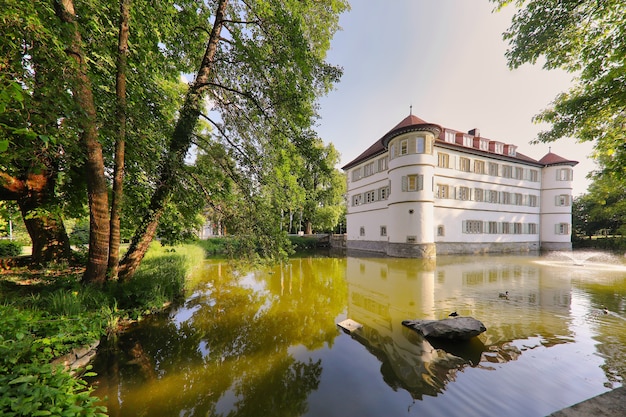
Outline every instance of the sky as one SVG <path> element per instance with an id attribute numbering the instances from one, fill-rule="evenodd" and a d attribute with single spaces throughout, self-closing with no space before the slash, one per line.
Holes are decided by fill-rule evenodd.
<path id="1" fill-rule="evenodd" d="M 316 130 L 325 143 L 332 143 L 341 155 L 340 167 L 351 161 L 407 116 L 412 105 L 412 113 L 425 121 L 460 131 L 478 128 L 482 137 L 518 146 L 518 152 L 538 160 L 550 151 L 570 160 L 580 161 L 574 168 L 573 196 L 584 194 L 590 181 L 585 176 L 596 167 L 591 158 L 592 145 L 567 138 L 548 144 L 530 145 L 538 133 L 549 126 L 536 124 L 531 119 L 551 103 L 559 93 L 567 91 L 572 84 L 571 75 L 561 71 L 547 71 L 538 66 L 525 65 L 512 71 L 508 68 L 505 55 L 507 44 L 501 35 L 510 25 L 514 10 L 511 6 L 500 12 L 492 12 L 494 5 L 487 0 L 351 0 L 351 10 L 340 17 L 341 31 L 337 32 L 326 60 L 343 68 L 343 76 L 333 91 L 320 100 L 320 118 Z"/>

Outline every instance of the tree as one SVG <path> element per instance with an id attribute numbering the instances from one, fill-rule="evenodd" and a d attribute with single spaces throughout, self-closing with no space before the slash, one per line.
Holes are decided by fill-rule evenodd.
<path id="1" fill-rule="evenodd" d="M 533 64 L 543 58 L 543 67 L 547 69 L 561 68 L 576 75 L 574 84 L 570 91 L 558 95 L 550 106 L 535 117 L 537 121 L 551 123 L 551 128 L 538 136 L 537 142 L 550 142 L 562 137 L 573 137 L 581 141 L 594 141 L 595 157 L 605 172 L 620 172 L 623 179 L 626 168 L 626 149 L 623 131 L 626 124 L 626 59 L 626 36 L 626 3 L 620 0 L 583 0 L 573 1 L 551 0 L 491 0 L 500 7 L 513 3 L 519 8 L 513 18 L 512 24 L 503 37 L 509 41 L 509 49 L 506 54 L 511 68 L 516 68 L 525 63 Z"/>
<path id="2" fill-rule="evenodd" d="M 329 0 L 325 2 L 264 2 L 219 0 L 205 3 L 212 8 L 213 22 L 208 34 L 205 51 L 194 80 L 188 90 L 175 127 L 170 146 L 160 168 L 160 179 L 147 211 L 120 266 L 120 277 L 126 279 L 132 276 L 148 248 L 172 191 L 186 155 L 192 142 L 200 114 L 212 123 L 219 133 L 217 137 L 230 151 L 231 157 L 238 162 L 239 168 L 249 176 L 251 184 L 262 185 L 265 179 L 264 172 L 258 170 L 265 150 L 288 140 L 297 145 L 306 146 L 311 136 L 309 132 L 315 116 L 315 100 L 321 94 L 326 93 L 341 72 L 323 61 L 332 35 L 337 28 L 338 14 L 348 6 L 341 0 Z M 213 106 L 213 114 L 206 114 L 203 107 L 205 95 Z M 253 209 L 258 209 L 265 204 L 256 204 Z"/>
<path id="3" fill-rule="evenodd" d="M 572 212 L 573 218 L 573 224 L 576 232 L 590 237 L 603 232 L 607 232 L 611 234 L 623 234 L 623 229 L 626 225 L 626 188 L 623 179 L 616 175 L 607 173 L 595 176 L 593 181 L 590 185 L 587 193 L 575 199 Z"/>
<path id="4" fill-rule="evenodd" d="M 313 144 L 310 154 L 305 156 L 304 169 L 299 180 L 306 194 L 306 200 L 304 205 L 303 216 L 306 234 L 310 234 L 314 231 L 332 231 L 338 223 L 344 207 L 344 195 L 346 191 L 346 185 L 345 176 L 335 166 L 339 163 L 340 155 L 331 143 L 325 147 L 321 140 L 315 140 Z"/>
<path id="5" fill-rule="evenodd" d="M 67 47 L 67 53 L 76 63 L 67 69 L 76 106 L 84 113 L 78 116 L 78 122 L 80 129 L 80 140 L 86 151 L 85 172 L 89 204 L 90 224 L 89 255 L 83 281 L 93 283 L 101 283 L 105 281 L 108 262 L 109 238 L 110 229 L 109 218 L 108 188 L 104 170 L 104 160 L 96 122 L 96 108 L 93 95 L 92 85 L 82 47 L 82 36 L 80 32 L 74 7 L 73 0 L 57 0 L 54 5 L 56 14 L 63 24 L 64 28 L 69 34 L 69 43 Z"/>
<path id="6" fill-rule="evenodd" d="M 262 159 L 268 150 L 287 143 L 304 150 L 314 135 L 311 130 L 316 113 L 315 100 L 336 82 L 341 71 L 323 61 L 332 35 L 337 28 L 338 14 L 347 8 L 345 0 L 326 0 L 318 2 L 187 0 L 157 2 L 137 1 L 75 3 L 71 0 L 41 3 L 6 0 L 0 13 L 3 36 L 1 42 L 0 147 L 11 150 L 0 154 L 0 198 L 18 200 L 24 219 L 39 220 L 30 231 L 33 242 L 41 241 L 61 255 L 68 247 L 62 217 L 82 211 L 87 205 L 90 217 L 90 253 L 84 282 L 103 282 L 108 267 L 113 275 L 120 228 L 137 230 L 119 271 L 121 279 L 129 279 L 137 268 L 166 210 L 188 214 L 192 205 L 171 199 L 193 183 L 186 175 L 194 174 L 185 160 L 198 133 L 198 117 L 208 121 L 216 128 L 211 140 L 222 146 L 242 184 L 237 189 L 245 203 L 238 207 L 242 212 L 273 222 L 266 193 L 271 171 Z M 194 83 L 181 89 L 180 73 L 189 73 L 197 70 Z M 259 245 L 268 254 L 281 249 L 277 238 L 267 245 Z M 23 198 L 35 196 L 31 184 L 38 184 L 39 196 L 31 202 Z M 254 233 L 265 233 L 262 227 L 253 226 Z M 52 238 L 37 231 L 55 231 Z M 113 201 L 109 208 L 108 193 L 112 190 Z M 122 217 L 116 225 L 121 202 Z"/>

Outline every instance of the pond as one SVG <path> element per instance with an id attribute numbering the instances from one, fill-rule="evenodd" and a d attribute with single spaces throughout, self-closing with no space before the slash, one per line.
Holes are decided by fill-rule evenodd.
<path id="1" fill-rule="evenodd" d="M 166 314 L 146 320 L 101 349 L 94 364 L 96 395 L 103 398 L 111 416 L 456 416 L 543 416 L 621 385 L 626 374 L 626 267 L 620 259 L 598 253 L 571 253 L 517 256 L 444 256 L 433 261 L 353 256 L 296 258 L 275 267 L 247 272 L 237 271 L 227 262 L 210 260 L 197 269 L 185 301 Z M 444 345 L 427 340 L 401 324 L 404 319 L 443 319 L 453 312 L 481 320 L 488 330 L 470 342 Z M 341 330 L 336 324 L 350 318 L 363 326 L 351 333 Z"/>

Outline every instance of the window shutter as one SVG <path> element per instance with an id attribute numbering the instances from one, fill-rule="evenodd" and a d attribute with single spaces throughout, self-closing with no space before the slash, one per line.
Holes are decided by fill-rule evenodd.
<path id="1" fill-rule="evenodd" d="M 422 175 L 418 175 L 417 184 L 417 190 L 419 191 L 423 190 L 423 186 L 424 176 Z"/>
<path id="2" fill-rule="evenodd" d="M 403 176 L 402 179 L 402 190 L 403 192 L 407 191 L 408 187 L 408 181 L 407 176 Z"/>

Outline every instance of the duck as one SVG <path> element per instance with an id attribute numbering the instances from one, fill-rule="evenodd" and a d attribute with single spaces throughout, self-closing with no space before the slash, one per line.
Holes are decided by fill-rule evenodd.
<path id="1" fill-rule="evenodd" d="M 609 312 L 608 308 L 604 306 L 603 305 L 602 310 L 603 314 L 608 314 Z"/>
<path id="2" fill-rule="evenodd" d="M 509 292 L 507 291 L 503 293 L 499 293 L 499 298 L 504 298 L 508 299 L 509 295 Z"/>
<path id="3" fill-rule="evenodd" d="M 460 315 L 455 311 L 451 313 L 450 312 L 449 317 L 456 317 Z"/>

